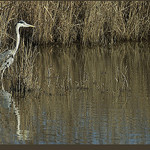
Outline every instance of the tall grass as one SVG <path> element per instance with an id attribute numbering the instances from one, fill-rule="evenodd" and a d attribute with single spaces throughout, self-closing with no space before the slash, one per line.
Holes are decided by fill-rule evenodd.
<path id="1" fill-rule="evenodd" d="M 41 43 L 39 44 L 48 43 L 52 43 L 71 44 L 77 42 L 85 45 L 90 44 L 107 44 L 111 43 L 111 44 L 122 41 L 127 41 L 131 40 L 134 41 L 149 40 L 150 34 L 150 3 L 147 1 L 121 1 L 123 2 L 106 1 L 102 2 L 98 1 L 67 1 L 59 2 L 49 1 L 40 1 L 16 2 L 4 1 L 0 3 L 0 35 L 3 40 L 9 37 L 13 37 L 14 29 L 14 25 L 18 20 L 22 19 L 32 24 L 36 25 L 36 31 L 28 33 L 35 43 Z"/>
<path id="2" fill-rule="evenodd" d="M 20 95 L 18 96 L 24 96 L 27 91 L 32 89 L 36 88 L 36 83 L 35 76 L 33 76 L 34 72 L 34 68 L 35 62 L 34 64 L 37 54 L 38 56 L 37 48 L 32 46 L 32 44 L 25 46 L 25 44 L 22 40 L 20 47 L 16 56 L 15 57 L 14 63 L 5 71 L 4 76 L 4 86 L 5 90 L 12 91 L 13 94 L 15 94 L 16 92 Z"/>

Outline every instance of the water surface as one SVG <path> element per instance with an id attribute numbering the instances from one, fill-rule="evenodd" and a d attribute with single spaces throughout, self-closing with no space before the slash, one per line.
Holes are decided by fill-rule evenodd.
<path id="1" fill-rule="evenodd" d="M 1 91 L 0 94 L 0 143 L 3 144 L 150 144 L 150 66 L 150 49 L 148 44 L 139 44 L 135 43 L 129 44 L 125 43 L 111 47 L 102 47 L 84 48 L 77 46 L 72 46 L 69 48 L 52 48 L 54 47 L 39 48 L 40 52 L 35 62 L 33 78 L 34 78 L 34 89 L 26 92 L 25 97 L 20 98 L 12 95 L 10 89 L 5 84 L 5 92 Z"/>

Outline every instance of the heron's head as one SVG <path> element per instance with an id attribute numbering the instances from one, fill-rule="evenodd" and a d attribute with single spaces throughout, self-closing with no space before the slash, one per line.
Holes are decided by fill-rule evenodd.
<path id="1" fill-rule="evenodd" d="M 20 20 L 17 24 L 18 27 L 36 27 L 34 26 L 29 24 L 22 20 Z"/>

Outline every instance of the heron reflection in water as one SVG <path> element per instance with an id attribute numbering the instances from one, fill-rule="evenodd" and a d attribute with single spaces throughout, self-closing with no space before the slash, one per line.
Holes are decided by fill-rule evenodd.
<path id="1" fill-rule="evenodd" d="M 0 108 L 4 108 L 1 110 L 5 110 L 4 109 L 8 111 L 9 110 L 13 108 L 13 110 L 16 116 L 17 122 L 16 133 L 18 140 L 22 141 L 23 140 L 29 140 L 30 138 L 29 130 L 21 129 L 21 118 L 20 111 L 18 107 L 15 102 L 15 101 L 10 93 L 6 91 L 2 90 L 0 90 Z M 4 130 L 10 130 L 10 129 L 6 127 Z M 9 114 L 8 117 L 10 117 Z M 12 106 L 14 107 L 11 107 Z"/>
<path id="2" fill-rule="evenodd" d="M 17 23 L 16 27 L 16 31 L 17 37 L 16 42 L 16 46 L 15 48 L 11 50 L 7 50 L 1 53 L 0 54 L 0 66 L 1 78 L 2 86 L 2 90 L 4 90 L 3 84 L 2 79 L 3 81 L 3 76 L 4 72 L 8 67 L 9 69 L 9 67 L 14 61 L 14 57 L 17 51 L 19 46 L 20 40 L 19 28 L 22 27 L 36 27 L 34 26 L 29 24 L 28 25 L 25 21 L 21 20 Z"/>

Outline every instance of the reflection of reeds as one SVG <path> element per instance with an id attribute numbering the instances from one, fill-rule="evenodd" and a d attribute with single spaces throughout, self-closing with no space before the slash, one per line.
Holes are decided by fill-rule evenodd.
<path id="1" fill-rule="evenodd" d="M 85 2 L 78 1 L 66 2 L 42 1 L 14 2 L 4 1 L 0 3 L 0 31 L 2 40 L 6 39 L 6 37 L 12 37 L 13 26 L 18 20 L 22 19 L 32 24 L 36 24 L 36 31 L 31 35 L 34 37 L 34 41 L 40 43 L 50 43 L 57 42 L 65 44 L 70 44 L 74 42 L 79 42 L 85 44 L 90 44 L 99 43 L 103 44 L 110 43 L 114 43 L 118 41 L 127 40 L 140 40 L 149 38 L 150 25 L 150 19 L 149 15 L 150 11 L 150 3 L 146 1 L 127 1 L 117 2 L 83 1 Z M 3 45 L 6 43 L 4 41 Z M 9 30 L 7 30 L 9 26 Z"/>
<path id="2" fill-rule="evenodd" d="M 91 49 L 86 48 L 86 49 L 79 51 L 76 46 L 66 49 L 64 53 L 61 48 L 56 48 L 60 53 L 50 53 L 50 48 L 36 57 L 34 69 L 37 71 L 32 74 L 37 76 L 37 84 L 42 89 L 28 93 L 25 98 L 20 100 L 19 104 L 17 103 L 20 112 L 21 130 L 29 130 L 31 139 L 23 142 L 30 144 L 36 144 L 42 141 L 48 144 L 52 143 L 58 144 L 62 143 L 71 144 L 77 143 L 92 144 L 97 139 L 97 144 L 104 144 L 102 140 L 98 139 L 105 139 L 105 143 L 112 144 L 126 143 L 129 139 L 133 138 L 137 140 L 138 145 L 139 141 L 144 144 L 146 142 L 132 136 L 130 137 L 125 134 L 128 130 L 128 135 L 141 131 L 141 136 L 148 136 L 150 123 L 149 117 L 150 113 L 149 104 L 149 88 L 150 90 L 149 78 L 150 66 L 150 52 L 149 45 L 135 44 L 126 44 L 111 47 L 109 50 L 101 47 L 95 47 Z M 13 121 L 16 122 L 16 117 L 13 112 L 11 119 L 6 122 L 5 115 L 6 111 L 0 107 L 3 121 L 1 123 L 4 127 Z M 19 52 L 16 62 L 20 62 L 19 57 L 24 49 L 22 48 Z M 16 66 L 14 62 L 12 69 Z M 149 128 L 145 131 L 145 126 Z M 97 132 L 97 136 L 92 136 Z M 122 138 L 118 139 L 119 134 Z M 139 127 L 136 125 L 141 123 Z M 3 133 L 7 133 L 7 131 L 3 131 Z M 132 117 L 134 121 L 131 122 Z M 14 129 L 16 125 L 13 124 Z M 4 139 L 5 142 L 8 139 Z"/>
<path id="3" fill-rule="evenodd" d="M 59 142 L 72 144 L 75 143 L 83 143 L 85 144 L 95 142 L 96 138 L 99 145 L 104 143 L 98 139 L 106 139 L 105 143 L 114 144 L 116 143 L 116 138 L 119 134 L 124 140 L 117 140 L 118 143 L 124 143 L 130 139 L 125 133 L 127 132 L 132 135 L 133 133 L 142 132 L 144 136 L 150 134 L 144 132 L 145 126 L 149 126 L 149 116 L 150 112 L 149 105 L 148 91 L 150 84 L 147 83 L 149 76 L 146 72 L 150 72 L 149 63 L 143 60 L 150 60 L 150 58 L 148 46 L 137 44 L 129 44 L 125 43 L 117 47 L 113 46 L 109 52 L 105 48 L 99 47 L 88 49 L 88 48 L 73 55 L 70 51 L 76 51 L 77 47 L 69 48 L 63 52 L 58 48 L 60 50 L 60 54 L 50 54 L 48 49 L 38 57 L 36 64 L 38 71 L 36 73 L 38 77 L 38 83 L 43 90 L 38 92 L 32 93 L 26 97 L 26 103 L 21 105 L 25 108 L 21 110 L 23 119 L 27 122 L 24 126 L 28 124 L 31 131 L 37 137 L 43 137 L 46 143 L 54 143 L 58 144 Z M 139 121 L 142 121 L 141 128 L 136 128 Z M 36 114 L 33 120 L 31 120 L 33 114 Z M 96 137 L 91 136 L 95 133 L 97 133 Z M 131 118 L 136 119 L 131 123 Z M 146 117 L 143 123 L 143 115 Z M 131 137 L 133 140 L 133 138 L 137 139 L 137 137 Z M 124 130 L 123 127 L 129 128 Z M 47 83 L 51 80 L 51 84 Z M 94 137 L 95 140 L 91 141 Z M 118 81 L 116 83 L 116 77 Z"/>
<path id="4" fill-rule="evenodd" d="M 94 47 L 91 49 L 83 47 L 82 50 L 78 51 L 78 47 L 76 45 L 65 49 L 65 53 L 62 49 L 64 48 L 56 48 L 60 52 L 51 54 L 50 49 L 46 49 L 47 52 L 41 54 L 43 55 L 39 55 L 36 64 L 35 68 L 37 68 L 38 83 L 40 87 L 44 89 L 44 91 L 49 90 L 46 92 L 53 95 L 58 94 L 63 95 L 71 91 L 76 89 L 81 90 L 87 90 L 91 89 L 93 84 L 100 92 L 105 92 L 108 90 L 112 91 L 113 89 L 114 93 L 121 92 L 131 89 L 131 85 L 130 81 L 131 77 L 130 76 L 134 68 L 130 69 L 133 67 L 133 60 L 138 61 L 134 63 L 137 64 L 145 59 L 145 58 L 148 62 L 149 50 L 145 56 L 144 53 L 140 54 L 140 46 L 143 51 L 142 44 L 133 44 L 126 43 L 118 46 L 112 46 L 110 52 L 106 48 L 102 47 Z M 48 82 L 48 86 L 46 89 L 45 86 Z M 55 51 L 55 47 L 54 49 L 51 51 Z M 148 45 L 145 44 L 146 48 Z M 146 64 L 144 65 L 149 67 Z M 112 84 L 109 83 L 112 82 Z M 136 53 L 135 51 L 136 48 Z M 145 63 L 147 62 L 142 62 Z"/>

